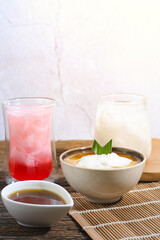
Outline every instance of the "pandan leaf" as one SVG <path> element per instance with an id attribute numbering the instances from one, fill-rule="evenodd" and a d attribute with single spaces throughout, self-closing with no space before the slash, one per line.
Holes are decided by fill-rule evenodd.
<path id="1" fill-rule="evenodd" d="M 93 152 L 98 155 L 104 154 L 108 154 L 111 153 L 112 149 L 112 139 L 104 146 L 102 148 L 96 140 L 94 140 L 92 147 Z"/>

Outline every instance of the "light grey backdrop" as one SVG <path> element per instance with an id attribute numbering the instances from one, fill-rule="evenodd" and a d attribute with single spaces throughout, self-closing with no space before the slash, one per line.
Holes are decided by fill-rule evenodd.
<path id="1" fill-rule="evenodd" d="M 121 1 L 117 0 L 40 0 L 0 0 L 0 101 L 13 97 L 36 96 L 51 97 L 57 99 L 56 120 L 56 124 L 55 131 L 56 139 L 93 139 L 97 100 L 101 94 L 115 92 L 132 92 L 145 95 L 147 98 L 152 137 L 160 137 L 160 123 L 159 119 L 160 99 L 160 17 L 159 11 L 160 7 L 160 1 L 140 0 L 125 0 Z M 0 138 L 4 140 L 4 131 L 2 114 L 2 110 L 0 113 Z"/>

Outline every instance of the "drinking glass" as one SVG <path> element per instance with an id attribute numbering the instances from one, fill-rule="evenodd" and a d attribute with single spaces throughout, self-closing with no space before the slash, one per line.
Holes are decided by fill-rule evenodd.
<path id="1" fill-rule="evenodd" d="M 134 94 L 126 94 L 122 93 L 120 94 L 115 94 L 105 95 L 100 98 L 97 110 L 96 118 L 95 131 L 95 138 L 100 145 L 103 146 L 112 139 L 112 143 L 113 147 L 120 147 L 135 150 L 141 153 L 147 157 L 150 155 L 151 149 L 151 142 L 150 129 L 147 110 L 147 106 L 145 97 L 140 95 Z"/>
<path id="2" fill-rule="evenodd" d="M 55 108 L 56 102 L 54 99 L 44 98 L 19 98 L 15 99 L 11 99 L 3 102 L 3 111 L 5 127 L 5 149 L 4 170 L 4 174 L 5 182 L 9 184 L 16 181 L 29 180 L 44 180 L 55 181 L 58 177 L 58 170 L 56 156 L 56 152 L 54 134 L 54 122 Z"/>

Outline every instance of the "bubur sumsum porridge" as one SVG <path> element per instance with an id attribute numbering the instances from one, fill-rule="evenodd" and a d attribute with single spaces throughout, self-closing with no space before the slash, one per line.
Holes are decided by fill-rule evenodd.
<path id="1" fill-rule="evenodd" d="M 117 153 L 111 152 L 113 153 L 107 154 L 97 155 L 92 152 L 84 152 L 86 153 L 77 154 L 72 156 L 65 159 L 66 162 L 70 164 L 78 167 L 96 169 L 113 169 L 118 168 L 129 167 L 137 164 L 141 161 L 129 155 L 121 154 L 122 153 Z"/>

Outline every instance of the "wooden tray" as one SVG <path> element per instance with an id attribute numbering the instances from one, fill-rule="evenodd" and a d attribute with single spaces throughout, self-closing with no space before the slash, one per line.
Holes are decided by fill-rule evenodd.
<path id="1" fill-rule="evenodd" d="M 147 160 L 146 163 L 142 176 L 140 180 L 143 181 L 160 181 L 160 139 L 152 139 L 152 151 L 150 156 Z"/>

